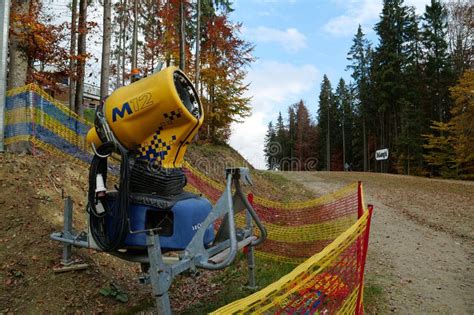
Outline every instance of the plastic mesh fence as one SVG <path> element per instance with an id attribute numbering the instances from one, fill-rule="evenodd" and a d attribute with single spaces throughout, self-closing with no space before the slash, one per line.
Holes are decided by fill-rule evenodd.
<path id="1" fill-rule="evenodd" d="M 363 208 L 362 189 L 354 183 L 338 191 L 319 198 L 302 202 L 282 203 L 255 196 L 253 200 L 254 208 L 263 222 L 268 232 L 268 238 L 262 245 L 256 248 L 257 255 L 282 262 L 300 264 L 292 272 L 266 288 L 246 298 L 230 304 L 216 311 L 223 314 L 236 313 L 254 313 L 330 314 L 338 312 L 348 313 L 361 312 L 363 275 L 370 219 L 370 211 Z M 34 155 L 38 150 L 62 157 L 76 163 L 87 166 L 92 158 L 92 153 L 86 148 L 85 137 L 92 124 L 82 119 L 34 85 L 28 85 L 8 92 L 5 113 L 5 146 L 22 142 L 28 144 Z M 185 171 L 188 181 L 187 189 L 204 195 L 215 203 L 224 189 L 224 185 L 210 178 L 185 162 Z M 242 225 L 246 222 L 243 213 L 236 216 L 236 223 Z M 110 170 L 115 173 L 118 169 L 112 165 Z"/>
<path id="2" fill-rule="evenodd" d="M 357 184 L 353 184 L 333 193 L 306 202 L 282 203 L 269 200 L 255 196 L 252 204 L 269 233 L 267 239 L 261 246 L 257 247 L 257 255 L 284 262 L 296 264 L 302 262 L 313 254 L 320 251 L 330 243 L 338 236 L 356 222 L 358 213 L 358 193 Z M 224 185 L 209 178 L 188 164 L 185 164 L 188 183 L 194 187 L 198 187 L 200 192 L 215 203 L 220 196 Z M 239 214 L 236 218 L 237 224 L 244 224 L 244 214 Z"/>
<path id="3" fill-rule="evenodd" d="M 92 125 L 79 117 L 65 106 L 53 99 L 36 85 L 31 84 L 23 87 L 8 91 L 5 109 L 5 144 L 9 145 L 16 142 L 26 141 L 31 144 L 31 150 L 35 153 L 36 147 L 48 148 L 52 147 L 73 158 L 87 163 L 91 161 L 92 155 L 85 149 L 85 136 Z"/>
<path id="4" fill-rule="evenodd" d="M 372 209 L 365 209 L 363 215 L 348 229 L 342 233 L 332 242 L 322 250 L 299 265 L 291 272 L 265 288 L 247 297 L 229 304 L 217 310 L 213 314 L 350 314 L 359 314 L 363 312 L 362 306 L 363 278 Z"/>

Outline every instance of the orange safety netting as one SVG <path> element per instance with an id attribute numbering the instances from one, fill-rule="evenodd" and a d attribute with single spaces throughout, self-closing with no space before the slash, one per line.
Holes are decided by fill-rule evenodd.
<path id="1" fill-rule="evenodd" d="M 363 314 L 363 294 L 364 270 L 367 252 L 372 208 L 365 209 L 362 205 L 360 218 L 351 226 L 321 251 L 315 254 L 296 267 L 293 271 L 261 290 L 245 298 L 236 301 L 216 310 L 212 314 L 358 314 Z"/>
<path id="2" fill-rule="evenodd" d="M 257 213 L 268 231 L 268 238 L 258 249 L 258 255 L 291 263 L 300 263 L 313 254 L 320 251 L 354 223 L 357 219 L 359 198 L 357 185 L 353 184 L 346 187 L 334 193 L 305 202 L 293 203 L 281 203 L 260 198 L 254 198 L 252 203 Z M 186 173 L 188 184 L 194 187 L 201 193 L 214 202 L 220 197 L 224 186 L 209 178 L 186 163 Z M 243 223 L 242 215 L 235 221 Z"/>

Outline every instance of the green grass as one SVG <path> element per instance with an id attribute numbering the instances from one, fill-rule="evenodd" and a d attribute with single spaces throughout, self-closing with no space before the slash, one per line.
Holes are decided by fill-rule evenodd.
<path id="1" fill-rule="evenodd" d="M 204 314 L 215 310 L 234 301 L 245 297 L 276 281 L 283 276 L 293 270 L 295 265 L 280 263 L 266 259 L 256 257 L 256 278 L 257 290 L 252 290 L 247 287 L 248 275 L 248 271 L 246 259 L 244 255 L 240 254 L 235 263 L 222 272 L 217 274 L 211 281 L 219 285 L 220 292 L 209 298 L 191 306 L 180 314 Z"/>
<path id="2" fill-rule="evenodd" d="M 309 199 L 315 198 L 314 192 L 310 191 L 303 185 L 299 183 L 293 181 L 285 177 L 277 172 L 271 171 L 263 171 L 259 170 L 258 173 L 260 176 L 269 182 L 274 186 L 282 189 L 286 189 L 291 188 L 293 191 L 298 190 L 299 194 Z M 295 201 L 294 200 L 292 195 L 284 192 L 285 190 L 282 191 L 283 195 L 280 201 L 285 202 Z"/>
<path id="3" fill-rule="evenodd" d="M 291 181 L 285 177 L 275 172 L 271 171 L 260 171 L 259 173 L 266 179 L 272 182 L 276 185 L 282 186 L 287 185 L 293 184 L 295 183 Z"/>
<path id="4" fill-rule="evenodd" d="M 95 110 L 93 109 L 84 109 L 84 119 L 89 122 L 94 123 L 95 115 Z"/>
<path id="5" fill-rule="evenodd" d="M 383 313 L 385 309 L 385 305 L 387 305 L 387 295 L 383 287 L 379 282 L 384 282 L 382 278 L 370 274 L 366 274 L 365 280 L 364 295 L 364 309 L 367 314 L 376 314 Z"/>

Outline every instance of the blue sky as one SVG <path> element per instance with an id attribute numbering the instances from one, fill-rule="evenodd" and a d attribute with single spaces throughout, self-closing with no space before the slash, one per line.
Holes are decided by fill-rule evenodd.
<path id="1" fill-rule="evenodd" d="M 373 27 L 377 21 L 382 8 L 382 0 L 234 0 L 234 11 L 231 15 L 232 21 L 243 23 L 242 36 L 256 45 L 254 53 L 258 60 L 249 67 L 247 79 L 250 84 L 248 95 L 252 97 L 252 115 L 242 123 L 233 125 L 230 143 L 237 150 L 257 168 L 265 168 L 263 153 L 263 142 L 268 123 L 275 120 L 280 110 L 285 115 L 288 106 L 303 99 L 315 119 L 318 106 L 319 85 L 324 74 L 328 76 L 334 87 L 341 76 L 348 82 L 351 75 L 345 70 L 347 63 L 346 57 L 359 23 L 372 42 L 377 42 Z M 418 14 L 422 14 L 426 5 L 431 0 L 405 0 L 406 4 L 414 6 Z"/>

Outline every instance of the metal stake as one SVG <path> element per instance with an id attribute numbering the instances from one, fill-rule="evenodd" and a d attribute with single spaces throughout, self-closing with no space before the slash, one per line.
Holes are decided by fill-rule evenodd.
<path id="1" fill-rule="evenodd" d="M 255 265 L 254 248 L 255 247 L 250 244 L 248 246 L 248 250 L 246 254 L 247 255 L 247 259 L 249 275 L 248 286 L 251 289 L 255 289 L 256 287 L 255 272 Z M 247 209 L 246 214 L 246 220 L 247 228 L 251 231 L 249 232 L 253 233 L 253 229 L 252 218 L 249 211 Z"/>
<path id="2" fill-rule="evenodd" d="M 64 210 L 64 224 L 63 235 L 67 238 L 72 237 L 73 233 L 72 227 L 73 211 L 73 203 L 71 197 L 67 196 L 65 199 Z M 71 265 L 73 262 L 71 258 L 72 254 L 72 244 L 63 243 L 63 256 L 61 264 L 65 266 Z"/>

